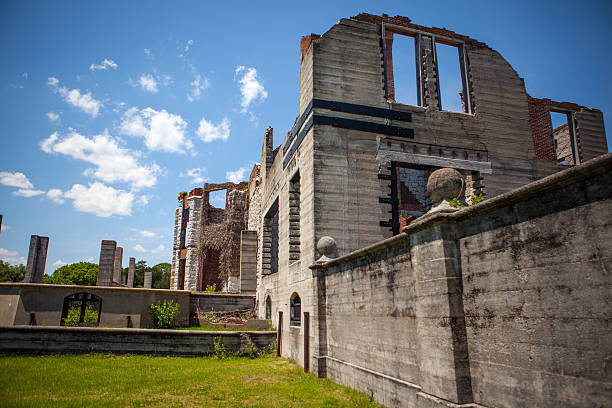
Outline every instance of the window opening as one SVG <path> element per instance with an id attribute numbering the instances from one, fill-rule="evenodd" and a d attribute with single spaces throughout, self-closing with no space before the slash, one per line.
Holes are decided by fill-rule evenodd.
<path id="1" fill-rule="evenodd" d="M 416 58 L 416 41 L 415 37 L 390 32 L 387 36 L 391 35 L 391 41 L 387 40 L 386 44 L 386 48 L 388 67 L 388 93 L 391 98 L 400 103 L 418 106 L 421 104 L 418 97 L 418 82 Z"/>
<path id="2" fill-rule="evenodd" d="M 299 172 L 291 179 L 289 186 L 289 261 L 292 262 L 300 259 L 300 177 Z"/>
<path id="3" fill-rule="evenodd" d="M 436 169 L 431 167 L 402 165 L 398 163 L 397 168 L 398 200 L 398 210 L 399 214 L 400 230 L 413 220 L 423 215 L 428 209 L 428 199 L 426 191 L 426 186 L 429 175 Z"/>
<path id="4" fill-rule="evenodd" d="M 62 326 L 88 326 L 90 327 L 99 325 L 101 310 L 102 299 L 100 297 L 90 293 L 83 292 L 67 296 L 64 299 L 60 324 Z"/>
<path id="5" fill-rule="evenodd" d="M 272 316 L 271 309 L 271 300 L 269 295 L 266 299 L 265 306 L 265 315 L 266 320 L 267 320 L 271 319 L 271 314 Z"/>
<path id="6" fill-rule="evenodd" d="M 301 322 L 301 299 L 297 293 L 293 293 L 290 300 L 290 326 L 300 326 Z"/>
<path id="7" fill-rule="evenodd" d="M 438 76 L 438 84 L 440 100 L 440 110 L 460 112 L 469 112 L 464 101 L 464 88 L 461 71 L 461 56 L 462 48 L 458 46 L 445 44 L 436 41 L 435 46 Z"/>
<path id="8" fill-rule="evenodd" d="M 226 202 L 227 190 L 223 189 L 225 190 L 221 190 L 211 191 L 209 194 L 209 203 L 214 207 L 220 209 L 225 209 L 226 207 Z"/>
<path id="9" fill-rule="evenodd" d="M 556 161 L 562 164 L 573 165 L 575 164 L 572 139 L 572 130 L 569 125 L 570 121 L 569 117 L 572 114 L 556 112 L 551 110 L 550 114 L 552 127 L 552 132 L 554 152 Z"/>
<path id="10" fill-rule="evenodd" d="M 263 228 L 264 232 L 263 236 L 262 265 L 263 274 L 273 274 L 278 272 L 278 235 L 279 237 L 278 228 L 278 199 L 276 199 L 264 218 L 264 223 Z"/>

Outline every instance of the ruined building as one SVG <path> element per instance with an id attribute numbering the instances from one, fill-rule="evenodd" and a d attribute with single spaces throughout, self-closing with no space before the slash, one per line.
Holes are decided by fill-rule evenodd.
<path id="1" fill-rule="evenodd" d="M 538 272 L 535 287 L 530 287 L 533 251 L 550 254 L 549 241 L 566 251 L 606 258 L 587 244 L 573 246 L 568 230 L 583 238 L 585 229 L 557 218 L 552 221 L 536 211 L 549 205 L 535 193 L 508 193 L 529 184 L 608 153 L 601 111 L 572 103 L 538 99 L 527 94 L 523 80 L 501 54 L 480 41 L 443 29 L 418 26 L 407 18 L 363 14 L 341 20 L 322 35 L 303 36 L 300 46 L 300 111 L 294 125 L 275 149 L 272 127 L 265 131 L 259 174 L 249 187 L 250 206 L 248 229 L 257 232 L 257 245 L 243 245 L 242 258 L 257 259 L 257 307 L 260 318 L 271 318 L 278 327 L 281 353 L 310 370 L 370 394 L 388 406 L 456 406 L 475 403 L 484 406 L 529 406 L 588 405 L 597 400 L 597 384 L 587 386 L 546 359 L 554 350 L 541 345 L 564 330 L 562 324 L 575 317 L 569 309 L 561 318 L 550 312 L 546 320 L 530 320 L 525 303 L 535 302 L 548 311 L 550 301 L 565 296 L 558 287 L 544 285 L 539 279 L 565 280 L 576 286 L 572 273 L 557 275 L 554 265 Z M 428 224 L 422 216 L 431 207 L 425 188 L 430 173 L 441 168 L 454 168 L 462 174 L 462 202 L 482 193 L 495 216 L 477 218 L 460 227 L 442 216 Z M 451 49 L 459 68 L 460 88 L 452 91 L 460 96 L 459 111 L 449 110 L 439 72 L 439 52 Z M 574 205 L 582 205 L 583 191 L 565 192 L 563 184 L 575 179 L 551 176 L 545 184 Z M 415 66 L 411 75 L 396 63 L 396 44 L 407 40 L 413 45 Z M 396 79 L 409 74 L 416 85 L 416 99 L 403 104 Z M 535 364 L 523 361 L 526 352 L 503 341 L 521 337 L 517 342 L 542 353 Z M 600 293 L 593 296 L 585 286 L 574 289 L 590 302 L 606 302 Z M 567 125 L 552 129 L 551 112 L 566 115 Z M 583 387 L 582 394 L 560 398 L 563 387 Z M 606 326 L 598 316 L 587 330 L 592 334 Z M 580 265 L 604 280 L 601 269 L 592 263 Z M 531 206 L 515 208 L 510 204 L 530 197 Z M 503 289 L 508 276 L 524 285 Z M 593 230 L 604 239 L 610 235 L 597 223 Z M 558 373 L 559 379 L 539 379 L 547 372 Z M 546 382 L 542 391 L 530 386 L 534 381 Z M 499 366 L 512 365 L 511 374 L 498 371 Z M 493 353 L 500 348 L 507 350 L 509 358 Z M 501 224 L 498 236 L 486 231 Z M 507 202 L 495 198 L 505 193 L 511 194 Z M 590 172 L 597 175 L 609 160 Z M 540 323 L 553 332 L 538 332 Z M 525 191 L 548 191 L 536 186 Z M 587 377 L 601 379 L 602 373 Z"/>
<path id="2" fill-rule="evenodd" d="M 222 184 L 205 184 L 203 188 L 195 188 L 188 194 L 180 194 L 179 205 L 175 213 L 174 241 L 170 289 L 201 291 L 214 284 L 217 290 L 236 292 L 240 290 L 239 280 L 240 254 L 240 239 L 241 231 L 246 230 L 248 202 L 246 189 L 248 184 L 244 182 L 239 184 L 229 182 Z M 225 210 L 211 206 L 209 197 L 210 192 L 226 190 Z"/>

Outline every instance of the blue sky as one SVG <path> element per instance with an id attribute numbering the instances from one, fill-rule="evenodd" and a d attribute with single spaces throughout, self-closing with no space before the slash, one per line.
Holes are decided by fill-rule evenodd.
<path id="1" fill-rule="evenodd" d="M 278 146 L 299 112 L 299 41 L 302 34 L 323 33 L 341 18 L 364 12 L 407 16 L 420 25 L 443 27 L 476 38 L 501 53 L 524 79 L 530 95 L 573 102 L 603 110 L 606 124 L 610 123 L 612 84 L 610 77 L 612 32 L 612 3 L 608 1 L 550 1 L 407 2 L 401 1 L 371 2 L 268 2 L 142 1 L 68 2 L 1 1 L 0 5 L 0 44 L 3 54 L 0 66 L 0 129 L 2 160 L 0 167 L 0 212 L 4 217 L 0 241 L 0 259 L 13 263 L 25 262 L 31 234 L 50 236 L 46 272 L 50 273 L 63 264 L 86 260 L 98 262 L 101 239 L 115 239 L 124 249 L 124 266 L 132 255 L 151 264 L 171 261 L 173 217 L 178 193 L 211 182 L 246 179 L 253 164 L 260 161 L 263 131 L 273 125 Z"/>

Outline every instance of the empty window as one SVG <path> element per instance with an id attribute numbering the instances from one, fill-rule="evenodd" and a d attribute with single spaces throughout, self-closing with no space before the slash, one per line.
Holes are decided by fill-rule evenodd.
<path id="1" fill-rule="evenodd" d="M 301 323 L 301 299 L 297 293 L 293 293 L 290 300 L 290 325 L 295 326 L 299 326 Z"/>
<path id="2" fill-rule="evenodd" d="M 396 101 L 403 104 L 420 105 L 417 94 L 418 81 L 416 63 L 415 38 L 410 36 L 395 33 L 391 33 L 392 42 L 387 41 L 387 52 L 389 64 L 387 74 L 389 96 Z"/>
<path id="3" fill-rule="evenodd" d="M 562 164 L 573 165 L 575 164 L 573 146 L 572 130 L 569 125 L 570 118 L 571 114 L 551 111 L 550 115 L 551 119 L 553 142 L 555 158 L 556 161 Z"/>
<path id="4" fill-rule="evenodd" d="M 278 273 L 278 240 L 279 236 L 278 229 L 279 228 L 278 221 L 278 199 L 276 199 L 264 218 L 263 233 L 262 260 L 262 271 L 264 275 Z"/>
<path id="5" fill-rule="evenodd" d="M 265 306 L 265 316 L 266 320 L 270 320 L 272 315 L 271 306 L 271 300 L 269 295 L 266 299 Z"/>
<path id="6" fill-rule="evenodd" d="M 209 194 L 209 203 L 214 207 L 220 209 L 225 209 L 226 205 L 226 201 L 227 191 L 225 190 L 218 190 L 216 191 L 211 191 Z"/>
<path id="7" fill-rule="evenodd" d="M 98 326 L 100 319 L 102 299 L 94 294 L 82 292 L 67 296 L 64 299 L 62 314 L 60 322 L 60 326 Z"/>
<path id="8" fill-rule="evenodd" d="M 436 42 L 435 47 L 438 72 L 440 100 L 440 109 L 449 111 L 466 112 L 465 105 L 463 101 L 463 91 L 464 87 L 461 73 L 460 52 L 462 51 L 460 47 Z"/>

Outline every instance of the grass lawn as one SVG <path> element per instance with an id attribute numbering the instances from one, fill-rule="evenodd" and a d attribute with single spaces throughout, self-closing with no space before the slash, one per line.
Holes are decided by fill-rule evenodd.
<path id="1" fill-rule="evenodd" d="M 216 359 L 212 357 L 198 358 L 186 358 L 89 354 L 78 356 L 69 355 L 53 356 L 0 356 L 0 407 L 47 407 L 51 406 L 74 407 L 94 406 L 199 407 L 378 407 L 365 395 L 309 374 L 303 373 L 303 369 L 287 360 L 274 357 Z"/>

